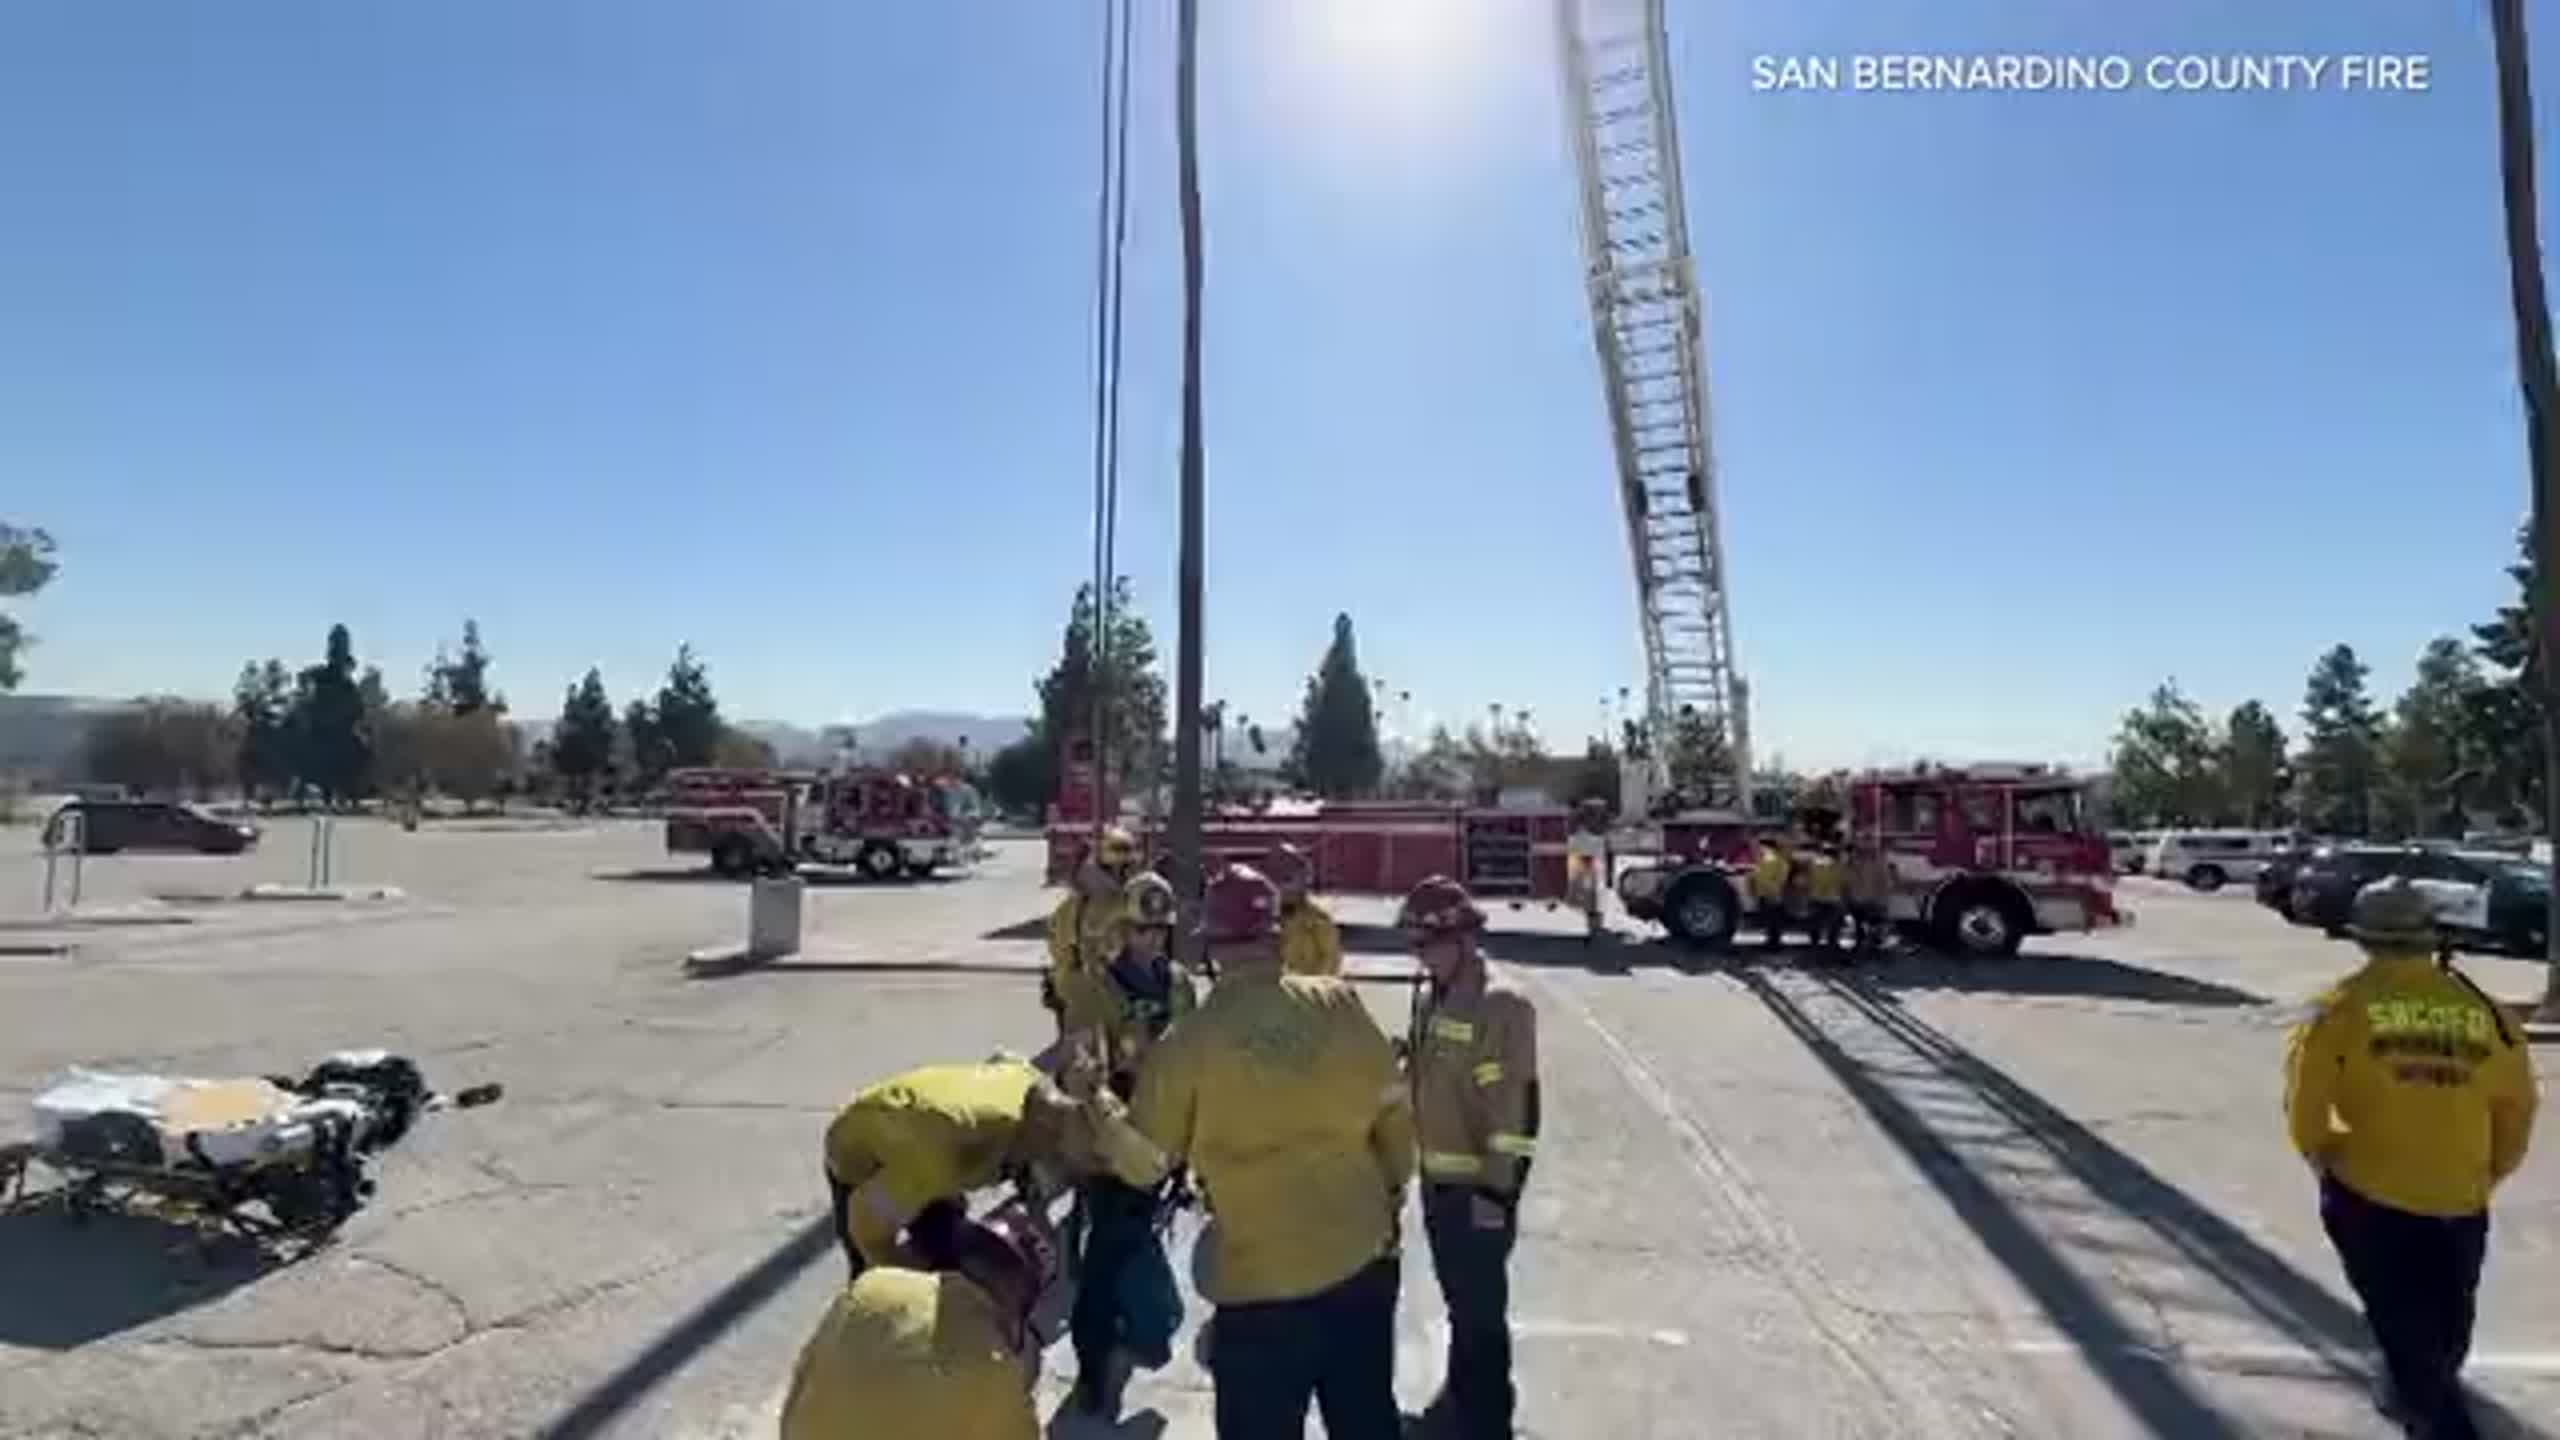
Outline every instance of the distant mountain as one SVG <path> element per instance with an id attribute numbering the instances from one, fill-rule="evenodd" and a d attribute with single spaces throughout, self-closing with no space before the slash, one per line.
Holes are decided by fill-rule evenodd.
<path id="1" fill-rule="evenodd" d="M 753 720 L 738 722 L 738 728 L 772 745 L 782 765 L 817 766 L 834 762 L 849 747 L 860 760 L 881 761 L 917 739 L 944 746 L 964 747 L 974 755 L 990 755 L 1022 739 L 1031 726 L 1026 717 L 921 710 L 893 712 L 858 724 L 809 728 L 783 721 Z"/>

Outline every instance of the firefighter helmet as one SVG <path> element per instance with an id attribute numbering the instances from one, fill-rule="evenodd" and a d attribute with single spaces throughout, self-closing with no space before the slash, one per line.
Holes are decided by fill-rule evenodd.
<path id="1" fill-rule="evenodd" d="M 1486 918 L 1462 885 L 1447 877 L 1434 875 L 1423 880 L 1408 894 L 1401 908 L 1398 923 L 1401 928 L 1428 933 L 1443 933 L 1481 929 Z"/>
<path id="2" fill-rule="evenodd" d="M 1018 1199 L 1008 1199 L 979 1219 L 962 1221 L 954 1248 L 963 1261 L 975 1258 L 1015 1270 L 1022 1283 L 1022 1307 L 1026 1312 L 1036 1307 L 1040 1297 L 1054 1285 L 1062 1272 L 1060 1244 L 1050 1226 L 1029 1206 Z"/>
<path id="3" fill-rule="evenodd" d="M 1136 924 L 1143 927 L 1169 927 L 1175 923 L 1177 908 L 1175 892 L 1166 879 L 1150 871 L 1141 873 L 1130 882 L 1127 891 L 1130 908 Z"/>
<path id="4" fill-rule="evenodd" d="M 1204 909 L 1206 937 L 1213 942 L 1230 943 L 1255 940 L 1270 935 L 1276 927 L 1279 899 L 1277 889 L 1261 871 L 1249 865 L 1237 864 L 1225 868 L 1208 884 Z"/>
<path id="5" fill-rule="evenodd" d="M 1269 879 L 1276 885 L 1284 887 L 1307 887 L 1312 884 L 1314 868 L 1312 860 L 1304 850 L 1292 844 L 1283 843 L 1274 847 L 1265 857 L 1264 869 Z"/>
<path id="6" fill-rule="evenodd" d="M 2423 894 L 2404 877 L 2393 877 L 2366 885 L 2358 891 L 2352 903 L 2349 929 L 2356 939 L 2369 948 L 2395 950 L 2432 950 L 2438 943 L 2438 926 Z"/>

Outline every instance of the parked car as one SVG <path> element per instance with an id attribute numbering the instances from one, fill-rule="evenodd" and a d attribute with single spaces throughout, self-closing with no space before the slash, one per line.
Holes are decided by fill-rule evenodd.
<path id="1" fill-rule="evenodd" d="M 2107 836 L 2115 872 L 2121 875 L 2142 873 L 2152 850 L 2157 844 L 2161 832 L 2153 831 L 2126 832 L 2117 830 Z"/>
<path id="2" fill-rule="evenodd" d="M 2255 897 L 2260 904 L 2291 918 L 2293 888 L 2297 877 L 2305 866 L 2325 847 L 2324 842 L 2305 840 L 2268 859 L 2259 870 L 2254 882 Z"/>
<path id="3" fill-rule="evenodd" d="M 2180 879 L 2196 890 L 2211 892 L 2232 881 L 2253 882 L 2270 860 L 2294 848 L 2303 838 L 2292 831 L 2232 830 L 2175 830 L 2162 832 L 2147 861 L 2148 873 L 2163 879 Z"/>
<path id="4" fill-rule="evenodd" d="M 2404 876 L 2425 894 L 2448 941 L 2457 948 L 2534 958 L 2545 954 L 2548 869 L 2504 852 L 2453 849 L 2435 845 L 2358 844 L 2324 847 L 2303 868 L 2294 881 L 2289 917 L 2299 924 L 2316 925 L 2333 936 L 2344 936 L 2354 893 L 2367 884 L 2392 876 Z"/>
<path id="5" fill-rule="evenodd" d="M 175 851 L 205 854 L 238 854 L 256 846 L 261 832 L 255 824 L 221 818 L 201 806 L 175 802 L 124 800 L 105 801 L 81 799 L 66 803 L 48 818 L 42 841 L 48 849 L 68 846 L 71 822 L 77 818 L 82 852 L 89 854 L 111 854 L 125 849 Z"/>

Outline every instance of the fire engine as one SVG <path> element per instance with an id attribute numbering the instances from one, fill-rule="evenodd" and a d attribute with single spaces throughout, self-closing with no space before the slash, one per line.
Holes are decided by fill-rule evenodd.
<path id="1" fill-rule="evenodd" d="M 786 873 L 803 864 L 850 867 L 872 880 L 930 876 L 938 868 L 964 868 L 974 854 L 981 808 L 974 789 L 956 778 L 921 780 L 891 771 L 861 770 L 839 773 L 705 767 L 677 770 L 669 775 L 670 801 L 665 820 L 665 842 L 670 854 L 707 854 L 716 873 L 731 877 Z"/>

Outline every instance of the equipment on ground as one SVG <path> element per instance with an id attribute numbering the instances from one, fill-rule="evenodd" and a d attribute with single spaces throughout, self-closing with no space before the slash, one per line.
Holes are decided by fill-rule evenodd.
<path id="1" fill-rule="evenodd" d="M 927 878 L 939 869 L 963 869 L 975 858 L 984 809 L 976 789 L 954 776 L 924 780 L 889 770 L 856 770 L 839 773 L 699 766 L 670 773 L 664 838 L 669 853 L 707 854 L 715 872 L 732 878 L 787 873 L 802 863 L 852 868 L 868 879 Z"/>
<path id="2" fill-rule="evenodd" d="M 432 1092 L 414 1061 L 373 1049 L 334 1054 L 304 1075 L 210 1079 L 73 1069 L 33 1098 L 34 1140 L 0 1147 L 0 1214 L 57 1206 L 76 1220 L 122 1210 L 153 1209 L 229 1229 L 254 1241 L 320 1243 L 362 1208 L 374 1192 L 371 1158 L 398 1142 L 430 1110 L 481 1106 L 499 1098 L 503 1087 L 483 1084 L 448 1096 Z M 31 1184 L 38 1170 L 49 1171 L 55 1183 L 40 1188 Z"/>

